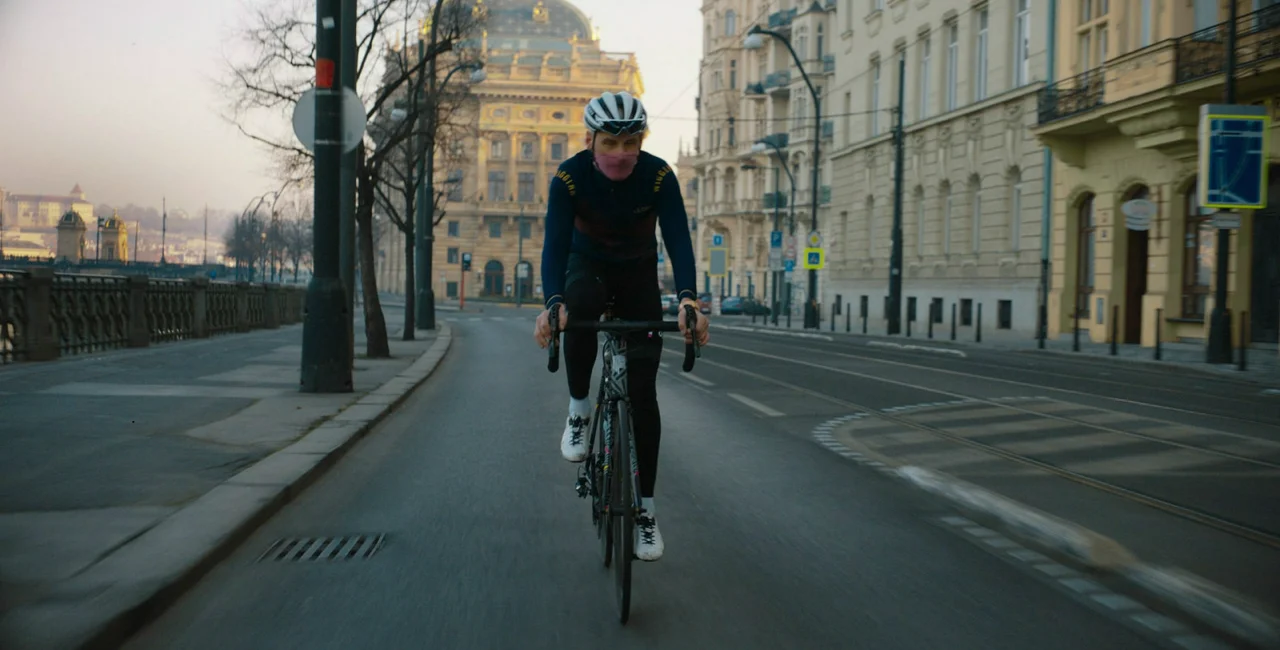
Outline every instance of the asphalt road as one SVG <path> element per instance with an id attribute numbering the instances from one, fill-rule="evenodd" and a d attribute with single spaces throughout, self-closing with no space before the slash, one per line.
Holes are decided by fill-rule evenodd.
<path id="1" fill-rule="evenodd" d="M 816 445 L 809 431 L 847 407 L 803 391 L 778 390 L 741 372 L 766 372 L 763 359 L 730 350 L 767 345 L 756 337 L 719 333 L 691 377 L 680 377 L 678 344 L 669 345 L 669 368 L 659 381 L 665 424 L 656 504 L 668 551 L 660 562 L 635 564 L 632 621 L 624 628 L 617 623 L 611 573 L 602 568 L 585 501 L 571 491 L 576 468 L 559 458 L 559 438 L 567 400 L 563 374 L 550 375 L 530 336 L 531 313 L 508 312 L 454 321 L 455 343 L 437 374 L 353 451 L 133 640 L 128 648 L 759 648 L 1134 649 L 1169 646 L 1165 637 L 1090 605 L 1052 581 L 939 523 L 951 511 L 898 483 Z M 278 538 L 385 534 L 383 545 L 374 556 L 337 563 L 258 562 L 264 551 Z M 920 399 L 904 386 L 884 385 L 866 392 L 878 405 Z"/>

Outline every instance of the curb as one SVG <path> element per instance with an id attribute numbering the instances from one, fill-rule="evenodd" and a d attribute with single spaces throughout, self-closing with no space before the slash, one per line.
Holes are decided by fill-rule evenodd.
<path id="1" fill-rule="evenodd" d="M 451 346 L 452 334 L 449 324 L 442 322 L 435 342 L 408 368 L 287 446 L 248 467 L 179 510 L 82 573 L 60 585 L 42 601 L 13 609 L 0 620 L 0 646 L 47 650 L 116 648 L 164 610 L 248 538 L 254 531 L 325 472 L 433 373 Z"/>
<path id="2" fill-rule="evenodd" d="M 895 468 L 893 474 L 923 490 L 953 502 L 963 509 L 993 517 L 1002 523 L 1010 534 L 1069 556 L 1089 567 L 1118 576 L 1130 584 L 1216 630 L 1264 648 L 1280 648 L 1280 621 L 1246 598 L 1182 569 L 1158 567 L 1143 563 L 1121 544 L 1086 528 L 1048 514 L 992 491 L 936 471 L 914 466 Z"/>

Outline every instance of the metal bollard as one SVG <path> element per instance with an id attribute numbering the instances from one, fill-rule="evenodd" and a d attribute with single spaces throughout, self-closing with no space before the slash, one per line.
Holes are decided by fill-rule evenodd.
<path id="1" fill-rule="evenodd" d="M 957 337 L 957 304 L 953 302 L 951 317 L 951 323 L 950 340 L 955 341 Z"/>
<path id="2" fill-rule="evenodd" d="M 1157 360 L 1161 360 L 1162 356 L 1162 343 L 1161 339 L 1162 321 L 1162 309 L 1158 308 L 1156 311 L 1155 334 L 1154 359 Z"/>
<path id="3" fill-rule="evenodd" d="M 851 316 L 853 310 L 849 309 L 845 311 L 846 317 L 846 333 L 851 333 Z"/>
<path id="4" fill-rule="evenodd" d="M 905 324 L 905 333 L 906 337 L 911 338 L 912 336 L 912 321 L 908 318 Z"/>
<path id="5" fill-rule="evenodd" d="M 1110 355 L 1115 357 L 1118 353 L 1118 331 L 1119 309 L 1119 305 L 1113 305 L 1112 313 L 1112 317 L 1110 325 Z"/>
<path id="6" fill-rule="evenodd" d="M 862 334 L 866 335 L 868 332 L 868 315 L 864 312 L 862 316 Z"/>
<path id="7" fill-rule="evenodd" d="M 981 343 L 982 339 L 982 304 L 978 303 L 977 307 L 976 320 L 975 342 Z"/>
<path id="8" fill-rule="evenodd" d="M 927 321 L 927 336 L 930 340 L 934 338 L 934 328 L 936 309 L 936 304 L 930 303 Z"/>
<path id="9" fill-rule="evenodd" d="M 829 327 L 831 332 L 835 331 L 836 316 L 837 316 L 836 306 L 833 304 L 831 307 L 831 314 Z"/>

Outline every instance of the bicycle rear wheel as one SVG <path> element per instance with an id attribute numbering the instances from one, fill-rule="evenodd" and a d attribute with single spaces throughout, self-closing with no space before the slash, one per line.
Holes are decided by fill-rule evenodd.
<path id="1" fill-rule="evenodd" d="M 625 625 L 629 618 L 631 595 L 632 561 L 634 557 L 634 530 L 636 509 L 635 504 L 633 455 L 629 415 L 624 402 L 618 402 L 609 410 L 613 412 L 613 445 L 612 491 L 613 495 L 611 519 L 615 522 L 614 549 L 614 564 L 620 623 Z"/>

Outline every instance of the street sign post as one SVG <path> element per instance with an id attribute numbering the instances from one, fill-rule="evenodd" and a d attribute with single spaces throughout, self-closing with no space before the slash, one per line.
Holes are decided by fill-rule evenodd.
<path id="1" fill-rule="evenodd" d="M 1224 209 L 1260 209 L 1266 207 L 1267 167 L 1267 137 L 1269 129 L 1269 118 L 1266 107 L 1247 105 L 1221 105 L 1207 104 L 1201 106 L 1199 127 L 1198 190 L 1199 203 L 1202 207 Z"/>
<path id="2" fill-rule="evenodd" d="M 807 270 L 820 270 L 824 267 L 825 261 L 825 257 L 823 249 L 819 248 L 805 248 L 804 267 Z"/>
<path id="3" fill-rule="evenodd" d="M 822 241 L 821 232 L 814 230 L 808 234 L 808 248 L 822 248 Z"/>
<path id="4" fill-rule="evenodd" d="M 344 154 L 353 151 L 363 138 L 367 125 L 366 110 L 358 95 L 349 88 L 343 88 L 342 121 L 342 144 Z M 315 139 L 316 91 L 314 88 L 306 91 L 300 96 L 295 106 L 292 118 L 292 124 L 295 135 L 307 150 L 314 152 Z"/>

